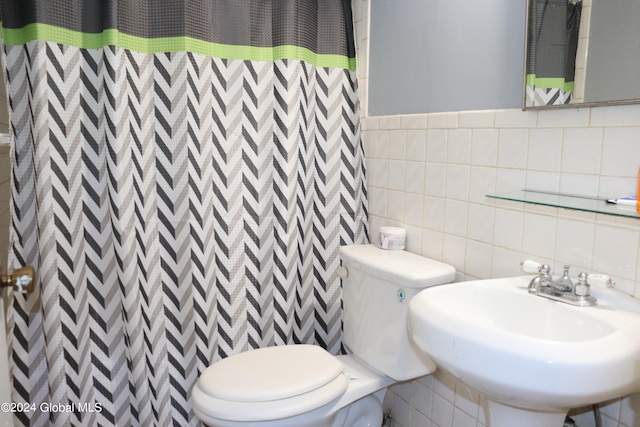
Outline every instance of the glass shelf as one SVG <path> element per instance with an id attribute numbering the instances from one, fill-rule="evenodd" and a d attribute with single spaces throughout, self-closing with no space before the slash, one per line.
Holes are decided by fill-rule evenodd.
<path id="1" fill-rule="evenodd" d="M 640 218 L 640 214 L 636 210 L 634 206 L 626 206 L 608 203 L 603 199 L 598 199 L 579 196 L 562 194 L 541 192 L 529 190 L 522 190 L 504 193 L 494 194 L 487 194 L 486 197 L 497 199 L 513 201 L 546 206 L 610 215 L 634 218 Z"/>

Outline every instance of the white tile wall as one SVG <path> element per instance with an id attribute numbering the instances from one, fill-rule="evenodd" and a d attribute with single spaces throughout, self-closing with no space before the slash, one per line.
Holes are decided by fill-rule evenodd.
<path id="1" fill-rule="evenodd" d="M 371 234 L 375 242 L 379 226 L 389 224 L 407 227 L 408 233 L 407 249 L 456 266 L 459 280 L 508 276 L 518 274 L 518 263 L 527 257 L 550 263 L 557 272 L 566 264 L 588 271 L 608 273 L 615 278 L 621 291 L 640 298 L 640 221 L 489 199 L 483 195 L 496 191 L 528 187 L 598 196 L 622 196 L 635 194 L 637 173 L 640 162 L 640 128 L 618 124 L 610 125 L 599 119 L 597 126 L 575 127 L 570 114 L 565 128 L 556 120 L 537 120 L 537 113 L 516 111 L 495 111 L 495 117 L 510 117 L 514 121 L 504 120 L 492 122 L 487 111 L 439 114 L 437 120 L 412 120 L 426 125 L 424 129 L 411 129 L 411 150 L 416 156 L 408 156 L 409 129 L 401 129 L 404 117 L 396 118 L 365 117 L 363 135 L 368 166 Z M 451 427 L 482 426 L 485 418 L 481 410 L 466 411 L 454 402 L 465 385 L 456 383 L 448 390 L 443 380 L 436 393 L 426 378 L 391 388 L 385 403 L 398 427 L 428 426 Z M 629 427 L 640 424 L 640 396 L 632 396 L 607 405 L 603 415 L 608 426 Z M 592 413 L 581 409 L 582 426 L 591 427 Z M 494 127 L 460 129 L 460 123 Z M 604 109 L 623 108 L 628 119 L 630 107 L 600 107 Z M 430 122 L 447 128 L 430 129 Z M 635 112 L 640 118 L 640 106 L 634 106 Z M 400 137 L 387 138 L 386 134 Z"/>
<path id="2" fill-rule="evenodd" d="M 407 227 L 407 250 L 452 264 L 457 268 L 457 280 L 514 276 L 519 274 L 519 262 L 528 257 L 550 264 L 555 271 L 561 271 L 563 264 L 572 264 L 574 269 L 608 273 L 615 278 L 621 291 L 640 299 L 640 221 L 490 199 L 484 194 L 525 188 L 576 193 L 589 196 L 610 197 L 634 195 L 640 159 L 640 105 L 541 111 L 495 110 L 380 117 L 367 117 L 366 101 L 369 0 L 353 0 L 356 18 L 358 53 L 364 52 L 358 71 L 363 116 L 362 127 L 368 176 L 371 234 L 374 242 L 380 225 L 394 225 Z M 487 426 L 485 398 L 444 372 L 438 371 L 433 375 L 391 387 L 383 405 L 391 414 L 393 427 L 448 427 Z M 640 394 L 602 404 L 603 425 L 610 427 L 640 426 Z M 594 427 L 593 414 L 588 407 L 573 411 L 580 427 Z"/>

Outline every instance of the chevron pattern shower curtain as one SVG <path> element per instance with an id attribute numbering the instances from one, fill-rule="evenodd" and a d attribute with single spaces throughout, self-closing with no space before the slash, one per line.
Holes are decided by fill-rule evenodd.
<path id="1" fill-rule="evenodd" d="M 13 138 L 11 265 L 34 264 L 39 276 L 37 293 L 27 296 L 8 294 L 13 399 L 33 405 L 15 414 L 16 425 L 49 426 L 180 426 L 196 424 L 189 400 L 191 389 L 201 371 L 216 360 L 252 348 L 290 343 L 316 343 L 335 353 L 341 352 L 341 288 L 337 273 L 339 245 L 367 242 L 366 182 L 360 131 L 350 4 L 349 0 L 116 0 L 97 2 L 82 0 L 1 0 L 2 26 Z"/>

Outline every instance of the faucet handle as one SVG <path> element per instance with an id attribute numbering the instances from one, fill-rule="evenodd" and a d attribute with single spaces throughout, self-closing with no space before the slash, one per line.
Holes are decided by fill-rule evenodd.
<path id="1" fill-rule="evenodd" d="M 533 260 L 525 260 L 520 263 L 522 269 L 525 273 L 532 274 L 541 273 L 546 275 L 550 273 L 550 269 L 549 265 L 545 264 L 543 265 Z"/>
<path id="2" fill-rule="evenodd" d="M 611 279 L 608 275 L 602 274 L 588 274 L 587 279 L 587 283 L 591 285 L 597 285 L 605 287 L 615 287 L 615 281 Z"/>
<path id="3" fill-rule="evenodd" d="M 574 294 L 580 296 L 586 297 L 590 296 L 590 286 L 588 283 L 588 276 L 585 272 L 581 272 L 578 277 L 578 283 L 574 287 Z"/>

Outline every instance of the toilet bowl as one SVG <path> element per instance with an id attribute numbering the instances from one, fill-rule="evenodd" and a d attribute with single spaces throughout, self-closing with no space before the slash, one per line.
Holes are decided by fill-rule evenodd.
<path id="1" fill-rule="evenodd" d="M 352 354 L 335 356 L 317 346 L 304 344 L 276 346 L 252 350 L 231 356 L 211 365 L 202 373 L 192 391 L 191 399 L 196 416 L 207 425 L 214 427 L 379 427 L 382 422 L 382 398 L 387 387 L 398 381 L 406 380 L 429 374 L 435 370 L 435 364 L 411 342 L 407 329 L 408 302 L 423 288 L 452 282 L 456 272 L 452 266 L 402 251 L 385 251 L 371 245 L 354 245 L 341 248 L 343 291 L 344 344 Z"/>

